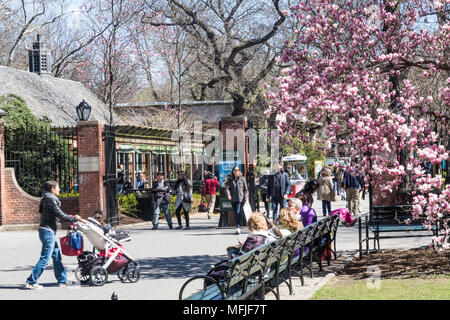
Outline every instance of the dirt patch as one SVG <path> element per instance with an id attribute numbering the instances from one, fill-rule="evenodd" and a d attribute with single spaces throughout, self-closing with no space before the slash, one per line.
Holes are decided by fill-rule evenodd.
<path id="1" fill-rule="evenodd" d="M 120 213 L 119 214 L 119 226 L 127 225 L 132 224 L 140 223 L 145 222 L 144 220 L 130 216 Z"/>
<path id="2" fill-rule="evenodd" d="M 365 254 L 361 260 L 355 259 L 344 268 L 337 276 L 343 280 L 358 280 L 365 279 L 379 271 L 382 279 L 405 279 L 417 277 L 437 275 L 450 275 L 450 250 L 439 252 L 426 248 L 419 249 L 382 251 L 375 253 L 371 253 L 368 258 Z"/>

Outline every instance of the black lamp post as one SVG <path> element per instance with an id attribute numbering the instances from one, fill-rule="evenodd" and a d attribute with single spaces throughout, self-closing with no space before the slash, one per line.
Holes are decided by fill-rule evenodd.
<path id="1" fill-rule="evenodd" d="M 90 115 L 91 111 L 91 107 L 83 98 L 83 100 L 76 108 L 76 110 L 79 121 L 87 121 Z"/>

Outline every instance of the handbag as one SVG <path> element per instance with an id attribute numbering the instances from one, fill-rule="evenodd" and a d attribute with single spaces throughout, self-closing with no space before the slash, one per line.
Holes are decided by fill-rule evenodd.
<path id="1" fill-rule="evenodd" d="M 206 203 L 202 202 L 199 207 L 198 211 L 201 212 L 206 212 L 207 210 L 207 208 Z"/>
<path id="2" fill-rule="evenodd" d="M 266 221 L 269 228 L 269 232 L 268 230 L 269 235 L 271 235 L 275 238 L 281 239 L 283 236 L 283 235 L 277 226 L 276 226 L 268 219 L 266 215 L 264 215 L 264 217 Z"/>
<path id="3" fill-rule="evenodd" d="M 83 237 L 77 232 L 69 232 L 66 236 L 62 237 L 60 237 L 61 253 L 64 255 L 69 256 L 77 256 L 83 253 Z M 76 249 L 72 247 L 72 242 L 73 244 L 77 249 Z M 72 235 L 72 233 L 76 233 L 78 235 Z"/>
<path id="4" fill-rule="evenodd" d="M 192 199 L 191 198 L 188 194 L 184 193 L 186 194 L 183 194 L 182 198 L 182 202 L 185 202 L 190 203 Z"/>

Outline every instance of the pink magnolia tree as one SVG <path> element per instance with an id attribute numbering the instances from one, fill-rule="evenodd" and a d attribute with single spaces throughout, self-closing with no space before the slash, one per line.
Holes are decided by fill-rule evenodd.
<path id="1" fill-rule="evenodd" d="M 351 165 L 366 175 L 366 185 L 379 186 L 385 195 L 395 191 L 399 185 L 407 183 L 413 190 L 413 218 L 425 217 L 425 224 L 430 230 L 434 226 L 441 226 L 450 231 L 444 215 L 450 213 L 450 185 L 444 186 L 441 175 L 432 176 L 426 173 L 420 163 L 428 162 L 439 164 L 449 158 L 448 150 L 440 143 L 435 129 L 437 120 L 447 137 L 449 118 L 440 111 L 450 109 L 450 49 L 449 1 L 362 1 L 310 0 L 291 7 L 291 15 L 299 20 L 298 40 L 285 51 L 279 62 L 286 66 L 283 76 L 277 79 L 278 90 L 267 93 L 273 104 L 267 113 L 284 113 L 287 119 L 278 123 L 283 133 L 300 137 L 305 141 L 316 139 L 321 139 L 329 152 L 337 145 L 355 160 Z M 313 136 L 301 129 L 312 123 L 322 124 L 321 137 Z M 421 85 L 424 79 L 445 79 L 434 84 L 438 89 L 438 95 L 432 95 L 429 87 Z M 436 242 L 443 242 L 441 237 Z"/>

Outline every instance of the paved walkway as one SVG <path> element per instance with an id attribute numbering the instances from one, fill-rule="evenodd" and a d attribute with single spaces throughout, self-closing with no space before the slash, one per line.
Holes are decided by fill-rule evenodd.
<path id="1" fill-rule="evenodd" d="M 41 277 L 39 283 L 45 287 L 41 290 L 33 291 L 22 289 L 25 281 L 39 257 L 41 246 L 36 230 L 0 232 L 0 300 L 20 299 L 75 300 L 109 299 L 114 291 L 120 300 L 176 300 L 182 284 L 192 275 L 205 274 L 208 270 L 210 265 L 226 258 L 225 247 L 237 243 L 237 237 L 234 233 L 234 229 L 217 228 L 219 217 L 216 213 L 210 221 L 203 214 L 191 217 L 191 230 L 169 230 L 162 220 L 158 231 L 151 230 L 151 223 L 144 223 L 128 228 L 133 241 L 124 244 L 125 249 L 141 264 L 141 280 L 137 283 L 122 283 L 115 274 L 110 275 L 107 283 L 101 287 L 79 286 L 75 285 L 68 288 L 57 288 L 51 263 Z M 339 252 L 339 259 L 333 262 L 331 267 L 325 266 L 324 271 L 313 278 L 305 277 L 306 285 L 301 288 L 299 279 L 294 279 L 295 295 L 289 296 L 285 284 L 281 286 L 282 299 L 309 299 L 315 291 L 331 277 L 335 269 L 343 266 L 345 260 L 353 256 L 358 248 L 358 231 L 357 226 L 350 228 L 340 226 L 337 235 L 337 248 Z M 428 240 L 423 238 L 382 240 L 381 244 L 382 248 L 397 248 L 416 247 L 426 244 Z M 76 258 L 64 256 L 62 261 L 68 270 L 69 279 L 75 280 L 73 271 L 76 267 Z M 345 207 L 345 201 L 332 202 L 332 209 Z M 321 218 L 321 201 L 315 200 L 314 207 Z M 362 203 L 362 211 L 366 213 L 368 206 L 367 200 Z M 248 231 L 245 227 L 239 239 L 244 240 Z M 84 249 L 92 249 L 91 245 L 87 242 Z M 62 230 L 58 232 L 58 237 L 66 235 Z"/>

